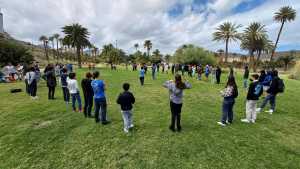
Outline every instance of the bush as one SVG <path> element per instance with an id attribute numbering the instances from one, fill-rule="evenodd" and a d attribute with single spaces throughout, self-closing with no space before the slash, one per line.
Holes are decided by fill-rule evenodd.
<path id="1" fill-rule="evenodd" d="M 291 80 L 292 79 L 300 80 L 300 61 L 298 61 L 295 66 L 293 72 L 290 76 Z"/>
<path id="2" fill-rule="evenodd" d="M 216 60 L 213 53 L 205 50 L 203 48 L 192 45 L 183 45 L 183 46 L 177 49 L 174 56 L 174 61 L 175 63 L 188 64 L 201 64 L 203 65 L 208 64 L 212 65 L 216 64 Z"/>
<path id="3" fill-rule="evenodd" d="M 19 63 L 25 63 L 30 64 L 34 59 L 33 55 L 24 47 L 13 42 L 12 42 L 5 40 L 0 40 L 0 65 L 3 66 L 9 63 L 11 63 L 14 65 L 18 64 Z"/>

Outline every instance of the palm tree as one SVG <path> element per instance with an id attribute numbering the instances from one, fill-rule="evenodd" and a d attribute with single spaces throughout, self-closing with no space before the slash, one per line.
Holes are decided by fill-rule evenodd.
<path id="1" fill-rule="evenodd" d="M 241 49 L 246 50 L 248 50 L 250 55 L 250 62 L 253 69 L 255 69 L 255 64 L 254 53 L 259 50 L 257 49 L 259 48 L 258 46 L 259 42 L 267 40 L 268 38 L 267 33 L 266 35 L 265 25 L 263 25 L 257 22 L 253 22 L 255 23 L 251 23 L 244 31 L 241 41 Z"/>
<path id="2" fill-rule="evenodd" d="M 88 39 L 89 33 L 87 29 L 87 28 L 84 27 L 76 23 L 76 24 L 69 25 L 62 27 L 64 35 L 65 33 L 65 38 L 63 38 L 71 44 L 71 46 L 76 48 L 76 53 L 78 61 L 78 67 L 81 68 L 81 49 L 89 45 L 90 45 L 90 43 Z"/>
<path id="3" fill-rule="evenodd" d="M 151 41 L 150 40 L 146 40 L 144 43 L 144 48 L 146 48 L 148 57 L 150 56 L 150 50 L 151 50 L 153 45 Z"/>
<path id="4" fill-rule="evenodd" d="M 281 62 L 284 64 L 284 70 L 287 71 L 288 67 L 288 65 L 292 63 L 295 59 L 295 55 L 294 57 L 295 51 L 291 51 L 289 55 L 280 57 L 279 60 Z"/>
<path id="5" fill-rule="evenodd" d="M 275 45 L 272 51 L 272 54 L 270 60 L 271 61 L 273 60 L 278 43 L 283 29 L 283 27 L 286 22 L 290 22 L 295 20 L 296 16 L 296 12 L 292 7 L 288 6 L 281 7 L 279 11 L 275 13 L 274 18 L 275 21 L 281 23 L 281 25 L 276 41 Z"/>
<path id="6" fill-rule="evenodd" d="M 217 31 L 213 33 L 213 41 L 221 41 L 225 42 L 225 63 L 227 63 L 228 55 L 228 45 L 230 41 L 236 41 L 240 39 L 240 33 L 238 33 L 237 29 L 241 27 L 241 25 L 237 25 L 230 22 L 226 22 L 222 24 L 215 30 Z"/>
<path id="7" fill-rule="evenodd" d="M 46 36 L 42 35 L 39 39 L 39 41 L 43 42 L 44 49 L 45 51 L 45 56 L 47 60 L 48 64 L 49 62 L 48 49 L 47 50 L 48 46 L 48 38 Z"/>
<path id="8" fill-rule="evenodd" d="M 137 42 L 135 45 L 134 43 L 134 46 L 136 50 L 137 51 L 138 51 L 139 45 Z"/>
<path id="9" fill-rule="evenodd" d="M 59 43 L 59 39 L 60 35 L 58 34 L 54 34 L 53 37 L 54 37 L 56 41 L 56 45 L 57 57 L 57 62 L 59 58 L 59 51 L 58 47 Z"/>
<path id="10" fill-rule="evenodd" d="M 54 37 L 52 36 L 50 36 L 48 40 L 51 42 L 52 46 L 53 54 L 54 59 L 55 58 L 55 54 L 54 45 Z"/>
<path id="11" fill-rule="evenodd" d="M 261 54 L 264 53 L 268 54 L 273 50 L 274 46 L 271 40 L 268 39 L 268 36 L 265 36 L 261 39 L 257 40 L 256 45 L 257 45 L 256 48 L 257 58 L 255 62 L 254 63 L 254 71 L 256 71 L 256 69 L 260 61 Z"/>

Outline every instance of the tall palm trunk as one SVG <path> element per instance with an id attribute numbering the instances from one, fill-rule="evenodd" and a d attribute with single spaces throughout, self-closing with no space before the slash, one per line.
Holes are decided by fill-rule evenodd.
<path id="1" fill-rule="evenodd" d="M 81 63 L 81 47 L 79 46 L 76 47 L 77 52 L 75 53 L 77 53 L 78 67 L 81 68 L 82 68 Z"/>
<path id="2" fill-rule="evenodd" d="M 57 54 L 57 62 L 59 59 L 59 55 L 58 42 L 59 44 L 58 40 L 59 39 L 56 40 L 57 44 L 56 42 Z"/>
<path id="3" fill-rule="evenodd" d="M 284 21 L 283 21 L 280 28 L 277 38 L 274 48 L 272 51 L 272 52 L 271 56 L 270 61 L 274 61 L 273 60 L 277 46 L 280 38 L 281 32 L 282 34 L 283 27 L 285 23 Z"/>
<path id="4" fill-rule="evenodd" d="M 250 53 L 250 66 L 253 70 L 254 72 L 254 68 L 255 65 L 254 61 L 255 63 L 254 54 L 254 50 L 251 50 Z"/>
<path id="5" fill-rule="evenodd" d="M 52 41 L 52 45 L 53 55 L 54 60 L 55 58 L 55 50 L 54 47 L 55 49 L 54 45 L 54 41 Z"/>
<path id="6" fill-rule="evenodd" d="M 228 59 L 228 47 L 229 39 L 226 39 L 226 43 L 225 54 L 225 63 L 227 63 Z"/>
<path id="7" fill-rule="evenodd" d="M 257 70 L 257 68 L 259 64 L 262 51 L 260 50 L 259 49 L 258 53 L 256 61 L 255 61 L 253 69 L 255 73 Z"/>
<path id="8" fill-rule="evenodd" d="M 47 49 L 47 44 L 45 40 L 43 43 L 44 44 L 45 56 L 47 60 L 48 63 L 50 63 Z"/>

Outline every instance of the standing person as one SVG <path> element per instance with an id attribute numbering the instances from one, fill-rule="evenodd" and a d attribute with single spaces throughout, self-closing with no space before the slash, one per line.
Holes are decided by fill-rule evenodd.
<path id="1" fill-rule="evenodd" d="M 202 80 L 202 76 L 203 70 L 201 65 L 199 65 L 197 69 L 198 79 L 198 80 Z"/>
<path id="2" fill-rule="evenodd" d="M 207 82 L 209 77 L 210 71 L 209 64 L 208 66 L 207 64 L 205 68 L 205 74 L 206 80 Z"/>
<path id="3" fill-rule="evenodd" d="M 261 70 L 260 72 L 259 81 L 261 84 L 263 82 L 266 76 L 266 74 L 265 70 Z"/>
<path id="4" fill-rule="evenodd" d="M 273 72 L 272 71 L 268 71 L 267 74 L 262 82 L 263 88 L 266 93 L 270 87 L 273 77 Z"/>
<path id="5" fill-rule="evenodd" d="M 284 91 L 284 84 L 282 80 L 278 77 L 278 72 L 279 71 L 275 70 L 273 72 L 273 79 L 269 88 L 267 91 L 268 94 L 261 105 L 257 110 L 258 113 L 265 107 L 268 102 L 269 102 L 271 107 L 269 111 L 265 111 L 268 113 L 272 115 L 275 110 L 276 102 L 276 98 L 277 94 Z"/>
<path id="6" fill-rule="evenodd" d="M 228 78 L 233 77 L 235 77 L 234 72 L 234 70 L 232 66 L 231 65 L 229 73 Z"/>
<path id="7" fill-rule="evenodd" d="M 176 73 L 175 72 L 175 64 L 172 64 L 171 69 L 172 74 Z"/>
<path id="8" fill-rule="evenodd" d="M 164 67 L 166 74 L 168 74 L 169 68 L 169 64 L 167 63 L 164 65 L 165 69 Z"/>
<path id="9" fill-rule="evenodd" d="M 152 67 L 152 79 L 155 80 L 156 78 L 156 74 L 157 68 L 156 64 L 153 64 Z"/>
<path id="10" fill-rule="evenodd" d="M 102 124 L 105 125 L 110 123 L 111 122 L 107 121 L 107 105 L 105 93 L 105 85 L 104 81 L 99 79 L 99 77 L 100 73 L 97 71 L 93 73 L 93 77 L 94 79 L 91 84 L 94 94 L 95 112 L 95 119 L 96 123 L 99 123 L 101 121 Z M 100 118 L 99 116 L 99 112 L 101 116 Z M 100 112 L 101 110 L 101 114 Z"/>
<path id="11" fill-rule="evenodd" d="M 92 117 L 91 113 L 93 105 L 93 89 L 91 85 L 92 80 L 92 76 L 94 76 L 89 72 L 86 73 L 86 78 L 81 81 L 81 84 L 84 96 L 84 110 L 83 108 L 84 115 L 87 119 L 88 116 L 89 118 Z"/>
<path id="12" fill-rule="evenodd" d="M 194 77 L 196 73 L 196 66 L 192 66 L 192 77 Z"/>
<path id="13" fill-rule="evenodd" d="M 176 76 L 175 74 L 175 82 L 171 80 L 167 81 L 162 85 L 169 90 L 170 100 L 171 118 L 171 124 L 169 128 L 171 131 L 175 132 L 175 123 L 176 121 L 177 130 L 180 132 L 182 128 L 181 125 L 181 112 L 182 106 L 183 100 L 182 102 L 183 94 L 183 90 L 185 89 L 189 89 L 191 88 L 191 84 L 188 82 L 187 81 L 185 82 L 182 81 L 181 75 L 177 74 Z"/>
<path id="14" fill-rule="evenodd" d="M 253 74 L 255 75 L 252 75 L 250 80 L 252 81 L 250 84 L 248 91 L 247 97 L 246 108 L 246 118 L 241 120 L 242 122 L 249 123 L 255 123 L 257 115 L 256 114 L 256 105 L 259 98 L 263 92 L 263 88 L 260 84 L 258 80 L 259 76 L 258 74 Z"/>
<path id="15" fill-rule="evenodd" d="M 222 126 L 226 126 L 228 123 L 231 124 L 232 124 L 233 120 L 233 108 L 235 103 L 235 99 L 238 95 L 238 91 L 234 76 L 233 78 L 231 75 L 228 79 L 225 89 L 222 91 L 221 92 L 222 97 L 224 97 L 222 109 L 223 114 L 220 122 L 217 123 Z"/>
<path id="16" fill-rule="evenodd" d="M 248 88 L 248 84 L 249 72 L 249 67 L 247 66 L 245 66 L 244 71 L 243 79 L 243 83 L 244 89 L 247 89 Z"/>
<path id="17" fill-rule="evenodd" d="M 50 100 L 54 100 L 55 88 L 57 83 L 56 80 L 55 71 L 53 66 L 50 66 L 46 73 L 45 72 L 47 84 L 48 90 L 48 99 Z"/>
<path id="18" fill-rule="evenodd" d="M 79 112 L 82 112 L 82 106 L 80 94 L 77 80 L 76 79 L 76 74 L 72 72 L 69 75 L 69 81 L 68 79 L 67 84 L 69 91 L 69 92 L 71 95 L 72 100 L 72 104 L 73 112 L 76 112 L 77 111 L 76 106 L 76 100 L 78 103 L 78 108 Z"/>
<path id="19" fill-rule="evenodd" d="M 216 83 L 216 68 L 213 66 L 211 66 L 211 75 L 212 73 L 211 83 L 214 84 Z"/>
<path id="20" fill-rule="evenodd" d="M 141 85 L 142 87 L 144 84 L 145 72 L 144 67 L 141 67 L 141 69 L 139 73 L 139 77 Z"/>
<path id="21" fill-rule="evenodd" d="M 64 101 L 67 103 L 65 104 L 69 104 L 70 102 L 70 95 L 67 82 L 68 80 L 68 76 L 67 69 L 65 68 L 62 69 L 61 78 L 61 84 L 63 93 Z"/>
<path id="22" fill-rule="evenodd" d="M 220 67 L 221 66 L 217 66 L 216 73 L 216 78 L 217 84 L 220 84 L 220 82 L 222 71 Z"/>
<path id="23" fill-rule="evenodd" d="M 31 67 L 28 75 L 29 76 L 28 81 L 29 88 L 30 92 L 30 95 L 32 99 L 37 99 L 38 97 L 36 96 L 37 90 L 37 82 L 35 68 L 33 67 Z"/>
<path id="24" fill-rule="evenodd" d="M 120 94 L 117 100 L 117 105 L 118 103 L 121 107 L 121 111 L 124 123 L 124 132 L 127 133 L 129 132 L 129 129 L 134 127 L 132 117 L 132 110 L 133 106 L 132 106 L 135 102 L 135 98 L 133 94 L 130 91 L 129 93 L 130 84 L 126 83 L 124 83 L 123 86 L 124 92 Z"/>
<path id="25" fill-rule="evenodd" d="M 181 68 L 182 76 L 184 76 L 185 70 L 185 65 L 183 65 L 185 64 L 181 65 Z"/>

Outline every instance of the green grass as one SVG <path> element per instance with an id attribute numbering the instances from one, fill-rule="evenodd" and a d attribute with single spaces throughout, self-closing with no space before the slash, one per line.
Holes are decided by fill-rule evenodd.
<path id="1" fill-rule="evenodd" d="M 39 84 L 38 92 L 39 100 L 31 100 L 25 93 L 9 94 L 9 88 L 24 87 L 23 83 L 7 84 L 0 84 L 0 169 L 24 168 L 49 169 L 71 168 L 75 169 L 92 168 L 103 168 L 107 169 L 120 168 L 138 168 L 142 169 L 149 168 L 209 168 L 226 169 L 230 168 L 285 169 L 295 169 L 300 168 L 300 107 L 299 103 L 300 89 L 300 81 L 286 80 L 287 91 L 278 97 L 277 111 L 272 115 L 265 113 L 259 114 L 257 123 L 252 125 L 242 124 L 239 120 L 245 116 L 245 91 L 240 88 L 240 95 L 235 106 L 234 125 L 223 128 L 215 123 L 220 119 L 222 99 L 219 95 L 219 91 L 224 85 L 213 85 L 209 83 L 190 79 L 193 88 L 185 91 L 182 119 L 183 133 L 173 133 L 168 130 L 170 118 L 168 91 L 161 86 L 164 81 L 173 77 L 170 75 L 160 74 L 156 81 L 152 81 L 149 74 L 146 78 L 144 87 L 140 87 L 137 72 L 121 70 L 113 72 L 107 69 L 101 69 L 101 74 L 107 83 L 108 114 L 112 122 L 109 126 L 96 125 L 93 119 L 85 119 L 82 114 L 72 112 L 71 107 L 67 107 L 62 100 L 62 92 L 60 88 L 56 87 L 56 94 L 57 100 L 47 101 L 47 89 L 44 82 Z M 136 126 L 131 133 L 126 135 L 122 130 L 123 124 L 119 108 L 115 102 L 116 98 L 121 91 L 122 82 L 131 82 L 131 90 L 135 95 L 137 101 L 134 107 L 134 122 Z M 81 70 L 77 75 L 82 76 L 85 71 Z M 242 82 L 238 80 L 239 86 L 242 86 Z"/>

